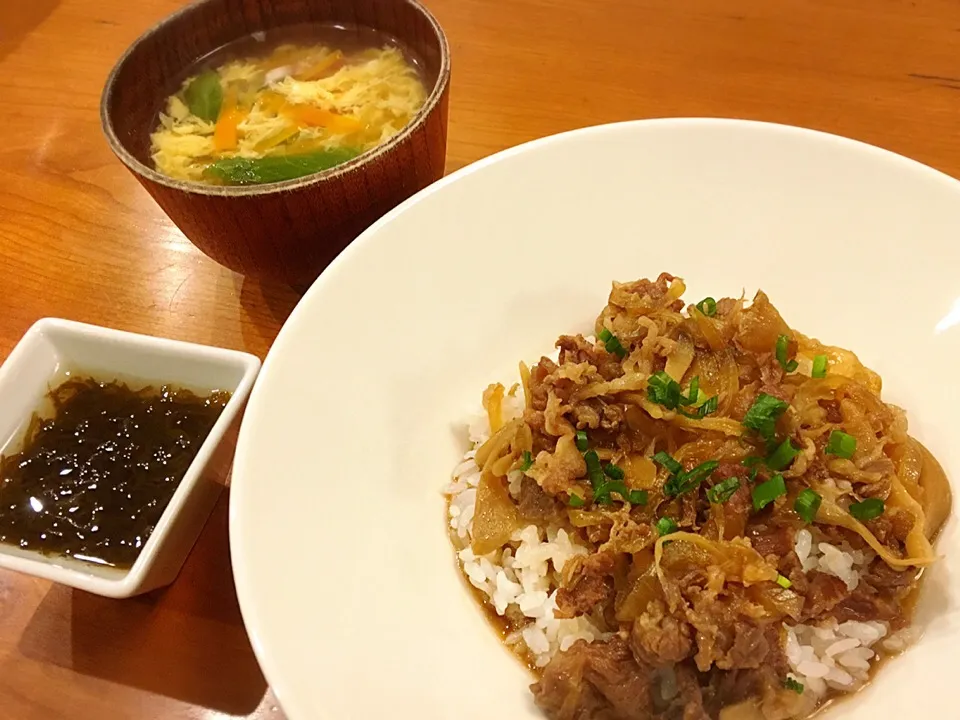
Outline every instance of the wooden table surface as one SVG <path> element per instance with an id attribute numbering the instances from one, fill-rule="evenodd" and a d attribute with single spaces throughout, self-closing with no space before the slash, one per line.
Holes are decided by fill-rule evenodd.
<path id="1" fill-rule="evenodd" d="M 802 125 L 853 137 L 894 150 L 960 178 L 960 1 L 947 0 L 427 0 L 448 34 L 454 56 L 447 170 L 524 141 L 581 126 L 635 118 L 671 116 L 731 116 Z M 25 330 L 39 317 L 58 316 L 135 331 L 243 349 L 263 357 L 298 297 L 290 288 L 247 280 L 220 267 L 194 249 L 111 154 L 99 131 L 98 106 L 102 84 L 115 59 L 142 31 L 183 3 L 177 0 L 0 0 L 0 358 L 5 357 Z M 176 583 L 137 600 L 112 601 L 0 570 L 0 718 L 15 720 L 165 718 L 284 717 L 259 670 L 242 625 L 229 567 L 226 492 Z"/>

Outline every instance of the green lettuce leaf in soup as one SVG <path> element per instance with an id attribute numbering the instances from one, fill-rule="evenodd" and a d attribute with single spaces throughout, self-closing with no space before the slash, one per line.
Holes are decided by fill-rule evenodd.
<path id="1" fill-rule="evenodd" d="M 217 179 L 228 184 L 241 185 L 278 182 L 297 178 L 323 171 L 348 161 L 360 154 L 360 150 L 352 148 L 337 148 L 302 154 L 280 155 L 261 158 L 244 158 L 238 157 L 222 159 L 211 164 L 204 171 L 207 176 Z"/>
<path id="2" fill-rule="evenodd" d="M 184 99 L 191 113 L 196 116 L 209 122 L 216 122 L 220 112 L 223 98 L 223 91 L 219 76 L 215 71 L 207 70 L 200 74 L 189 83 L 184 90 Z"/>

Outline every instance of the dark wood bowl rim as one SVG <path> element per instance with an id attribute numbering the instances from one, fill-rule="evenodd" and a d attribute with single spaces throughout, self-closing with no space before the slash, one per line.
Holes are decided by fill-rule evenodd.
<path id="1" fill-rule="evenodd" d="M 263 195 L 299 189 L 351 172 L 389 152 L 417 130 L 438 104 L 449 82 L 450 70 L 450 54 L 446 36 L 437 20 L 418 0 L 397 0 L 412 7 L 429 22 L 439 42 L 441 62 L 437 80 L 422 107 L 402 130 L 388 141 L 369 150 L 349 161 L 330 169 L 299 178 L 279 182 L 237 186 L 216 186 L 171 178 L 137 160 L 120 141 L 115 132 L 110 117 L 110 108 L 119 71 L 136 48 L 147 38 L 164 33 L 177 18 L 212 0 L 197 0 L 166 17 L 147 30 L 134 41 L 115 64 L 108 77 L 101 97 L 100 114 L 102 130 L 113 152 L 131 171 L 156 183 L 187 193 L 230 197 Z"/>

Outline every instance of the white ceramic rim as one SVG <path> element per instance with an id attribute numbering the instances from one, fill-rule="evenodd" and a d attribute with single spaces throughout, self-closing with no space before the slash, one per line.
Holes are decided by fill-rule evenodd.
<path id="1" fill-rule="evenodd" d="M 694 127 L 735 126 L 788 135 L 803 136 L 848 147 L 862 153 L 867 153 L 910 172 L 925 174 L 929 180 L 949 183 L 960 191 L 960 181 L 934 168 L 891 151 L 864 142 L 822 131 L 777 123 L 729 118 L 706 118 L 691 117 L 636 120 L 591 126 L 540 138 L 502 151 L 482 159 L 445 177 L 403 202 L 374 223 L 337 257 L 314 283 L 288 318 L 264 361 L 262 381 L 253 391 L 241 429 L 235 457 L 230 510 L 230 539 L 233 571 L 241 611 L 254 651 L 272 691 L 290 718 L 299 720 L 311 716 L 297 700 L 283 673 L 281 662 L 271 653 L 258 629 L 258 607 L 250 568 L 245 564 L 238 540 L 246 531 L 241 510 L 248 485 L 257 479 L 247 476 L 245 470 L 249 449 L 254 439 L 254 429 L 263 395 L 268 392 L 274 358 L 285 352 L 285 348 L 295 334 L 302 331 L 302 317 L 308 313 L 314 297 L 323 293 L 325 285 L 345 269 L 355 254 L 367 251 L 367 245 L 374 241 L 380 230 L 426 198 L 467 176 L 520 154 L 574 138 L 584 138 L 605 133 L 614 128 Z M 438 492 L 443 479 L 438 479 Z"/>

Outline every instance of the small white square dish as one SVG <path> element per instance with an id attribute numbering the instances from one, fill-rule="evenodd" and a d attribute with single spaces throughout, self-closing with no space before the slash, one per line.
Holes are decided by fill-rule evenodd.
<path id="1" fill-rule="evenodd" d="M 48 417 L 49 393 L 67 378 L 86 377 L 101 383 L 117 382 L 134 389 L 169 386 L 203 395 L 218 391 L 230 393 L 159 517 L 129 568 L 98 564 L 29 546 L 21 547 L 9 540 L 0 543 L 0 566 L 107 597 L 123 598 L 141 594 L 173 582 L 219 497 L 232 457 L 235 437 L 243 407 L 260 368 L 260 359 L 247 353 L 142 335 L 62 319 L 44 318 L 29 329 L 0 368 L 0 456 L 7 457 L 19 451 L 35 416 Z M 5 479 L 0 477 L 0 506 L 7 505 L 3 500 Z"/>

